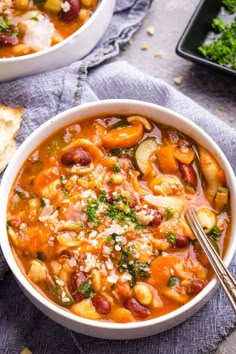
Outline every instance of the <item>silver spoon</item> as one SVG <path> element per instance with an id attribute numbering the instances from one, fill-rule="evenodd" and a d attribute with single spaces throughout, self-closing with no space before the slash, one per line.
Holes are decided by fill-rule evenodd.
<path id="1" fill-rule="evenodd" d="M 186 218 L 193 232 L 206 254 L 210 263 L 214 270 L 230 301 L 233 308 L 236 314 L 236 282 L 230 273 L 224 265 L 223 262 L 214 248 L 208 239 L 201 226 L 197 218 L 194 208 L 190 207 L 186 213 Z"/>

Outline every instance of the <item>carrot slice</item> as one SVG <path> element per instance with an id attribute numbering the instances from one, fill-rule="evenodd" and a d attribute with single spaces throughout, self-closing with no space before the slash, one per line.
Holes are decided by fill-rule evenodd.
<path id="1" fill-rule="evenodd" d="M 171 275 L 172 275 L 171 270 L 173 273 L 174 267 L 175 265 L 181 262 L 181 259 L 176 256 L 172 255 L 169 255 L 165 256 L 161 256 L 155 259 L 150 266 L 151 276 L 150 280 L 153 285 L 166 286 Z"/>
<path id="2" fill-rule="evenodd" d="M 115 129 L 110 130 L 109 132 L 102 137 L 102 140 L 104 147 L 109 148 L 128 148 L 134 145 L 142 138 L 143 134 L 143 125 L 139 124 L 138 125 L 134 125 Z"/>
<path id="3" fill-rule="evenodd" d="M 186 151 L 183 151 L 178 148 L 176 148 L 174 152 L 174 156 L 176 159 L 184 164 L 190 164 L 193 160 L 195 156 L 194 151 L 191 149 L 186 149 Z"/>
<path id="4" fill-rule="evenodd" d="M 174 156 L 173 147 L 169 145 L 164 145 L 158 150 L 157 151 L 157 155 L 159 162 L 161 170 L 164 173 L 175 173 L 179 170 L 178 169 L 177 163 Z"/>

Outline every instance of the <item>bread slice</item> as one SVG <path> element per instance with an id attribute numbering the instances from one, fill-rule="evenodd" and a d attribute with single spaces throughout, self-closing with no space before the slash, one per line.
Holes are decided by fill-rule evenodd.
<path id="1" fill-rule="evenodd" d="M 16 150 L 15 137 L 20 127 L 24 110 L 24 107 L 11 107 L 0 105 L 0 172 L 2 172 L 11 159 L 14 154 Z"/>

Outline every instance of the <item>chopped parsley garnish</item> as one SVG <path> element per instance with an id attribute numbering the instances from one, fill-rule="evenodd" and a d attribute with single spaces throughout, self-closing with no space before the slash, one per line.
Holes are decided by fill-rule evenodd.
<path id="1" fill-rule="evenodd" d="M 40 205 L 42 208 L 46 206 L 46 204 L 43 198 L 40 198 Z"/>
<path id="2" fill-rule="evenodd" d="M 101 222 L 96 216 L 96 214 L 99 204 L 99 200 L 95 199 L 89 199 L 91 200 L 87 200 L 87 209 L 86 213 L 90 221 L 91 221 L 96 225 L 94 226 L 98 226 Z"/>
<path id="3" fill-rule="evenodd" d="M 134 254 L 131 249 L 126 249 L 122 246 L 120 242 L 117 242 L 116 237 L 120 235 L 118 235 L 114 233 L 113 232 L 112 237 L 115 242 L 114 246 L 119 245 L 121 256 L 118 265 L 118 267 L 124 270 L 130 274 L 131 275 L 130 286 L 133 287 L 136 283 L 138 279 L 139 278 L 146 279 L 150 277 L 149 266 L 149 262 L 144 263 L 136 261 L 135 255 Z"/>
<path id="4" fill-rule="evenodd" d="M 68 195 L 69 193 L 67 189 L 63 189 L 63 191 L 64 195 Z"/>
<path id="5" fill-rule="evenodd" d="M 175 208 L 174 210 L 174 208 L 168 208 L 166 211 L 166 218 L 169 219 L 174 215 Z"/>
<path id="6" fill-rule="evenodd" d="M 212 238 L 216 241 L 218 240 L 220 236 L 220 232 L 218 227 L 216 226 L 212 227 L 212 228 L 209 233 L 209 236 Z"/>
<path id="7" fill-rule="evenodd" d="M 229 13 L 234 14 L 232 13 L 236 12 L 236 0 L 222 0 L 222 2 L 228 11 Z"/>
<path id="8" fill-rule="evenodd" d="M 107 236 L 106 240 L 108 240 L 106 241 L 110 243 L 112 240 L 111 236 Z"/>
<path id="9" fill-rule="evenodd" d="M 170 243 L 175 243 L 176 239 L 176 235 L 172 232 L 167 232 L 167 238 Z"/>
<path id="10" fill-rule="evenodd" d="M 99 195 L 98 198 L 99 202 L 104 202 L 106 200 L 107 192 L 104 190 L 102 190 Z"/>
<path id="11" fill-rule="evenodd" d="M 93 290 L 90 283 L 88 282 L 83 282 L 80 286 L 78 290 L 78 292 L 85 296 L 87 298 L 91 297 L 93 293 Z"/>
<path id="12" fill-rule="evenodd" d="M 33 16 L 32 18 L 31 16 L 31 20 L 35 21 L 39 21 L 39 20 L 37 16 Z"/>
<path id="13" fill-rule="evenodd" d="M 12 226 L 10 219 L 9 221 L 8 219 L 6 224 L 7 228 L 7 229 Z"/>
<path id="14" fill-rule="evenodd" d="M 40 260 L 45 260 L 46 258 L 45 254 L 43 252 L 39 251 L 37 252 L 36 253 L 36 258 Z"/>
<path id="15" fill-rule="evenodd" d="M 119 164 L 118 162 L 114 164 L 113 168 L 112 168 L 114 172 L 120 172 L 121 171 L 120 162 Z"/>
<path id="16" fill-rule="evenodd" d="M 56 206 L 56 210 L 59 210 L 61 207 L 62 206 Z"/>
<path id="17" fill-rule="evenodd" d="M 236 19 L 231 24 L 227 24 L 223 22 L 223 20 L 219 18 L 215 18 L 212 23 L 213 30 L 217 33 L 217 37 L 209 44 L 204 44 L 198 48 L 199 52 L 205 57 L 221 65 L 226 65 L 232 69 L 236 71 Z"/>
<path id="18" fill-rule="evenodd" d="M 113 219 L 118 220 L 116 221 L 120 222 L 124 221 L 127 218 L 129 218 L 132 223 L 137 223 L 137 217 L 134 209 L 129 209 L 131 208 L 127 207 L 127 204 L 123 204 L 122 207 L 123 210 L 119 210 L 121 209 L 119 205 L 114 204 L 110 204 L 108 207 L 108 210 L 104 212 L 104 215 L 107 216 L 111 217 Z"/>
<path id="19" fill-rule="evenodd" d="M 179 279 L 177 277 L 173 276 L 172 276 L 168 279 L 167 286 L 170 287 L 171 287 L 178 284 L 179 283 Z"/>

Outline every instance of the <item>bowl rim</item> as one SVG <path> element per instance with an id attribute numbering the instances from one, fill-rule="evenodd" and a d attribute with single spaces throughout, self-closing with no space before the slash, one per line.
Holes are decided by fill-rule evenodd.
<path id="1" fill-rule="evenodd" d="M 64 121 L 57 130 L 76 121 L 73 117 L 74 112 L 85 116 L 79 119 L 87 118 L 84 111 L 88 111 L 92 108 L 97 108 L 101 114 L 107 114 L 103 112 L 104 107 L 109 108 L 110 112 L 114 111 L 113 106 L 116 106 L 115 110 L 133 107 L 133 111 L 144 108 L 154 110 L 157 114 L 166 113 L 167 115 L 174 116 L 179 121 L 195 130 L 198 134 L 208 141 L 210 146 L 215 150 L 220 157 L 226 168 L 226 174 L 233 187 L 231 191 L 231 210 L 236 209 L 236 189 L 235 176 L 231 166 L 228 160 L 221 149 L 208 134 L 193 122 L 182 115 L 162 106 L 148 102 L 125 99 L 112 99 L 87 103 L 70 109 L 58 114 L 44 123 L 31 134 L 27 138 L 18 149 L 8 166 L 3 176 L 0 188 L 0 210 L 6 210 L 9 194 L 4 192 L 9 188 L 9 181 L 12 177 L 11 171 L 17 163 L 17 162 L 23 151 L 24 158 L 24 162 L 28 155 L 41 143 L 36 143 L 36 137 L 42 135 L 40 142 L 44 140 L 53 133 L 47 134 L 47 128 L 59 121 Z M 215 276 L 202 291 L 187 303 L 181 307 L 167 314 L 149 320 L 125 323 L 108 322 L 83 318 L 65 310 L 49 300 L 33 287 L 21 270 L 16 261 L 12 252 L 6 229 L 6 215 L 3 217 L 1 212 L 0 219 L 0 228 L 4 231 L 4 235 L 0 238 L 0 243 L 5 259 L 14 275 L 22 287 L 42 306 L 62 317 L 76 324 L 85 325 L 92 328 L 124 330 L 150 327 L 156 325 L 164 323 L 179 317 L 183 314 L 188 312 L 203 300 L 205 296 L 209 295 L 216 286 L 217 282 Z M 233 257 L 236 247 L 230 247 L 230 241 L 224 259 L 224 264 L 228 267 Z M 236 219 L 232 219 L 231 230 L 231 240 L 236 237 Z M 16 168 L 18 173 L 23 163 Z M 32 145 L 31 149 L 26 147 Z M 68 121 L 65 119 L 71 116 Z M 158 123 L 158 115 L 156 120 Z M 5 194 L 5 201 L 3 197 Z"/>
<path id="2" fill-rule="evenodd" d="M 80 36 L 81 34 L 87 30 L 87 29 L 100 15 L 102 13 L 105 6 L 111 0 L 100 0 L 97 7 L 94 12 L 84 24 L 77 30 L 69 36 L 58 43 L 45 49 L 41 50 L 37 52 L 21 56 L 8 58 L 0 58 L 0 65 L 6 63 L 12 63 L 16 62 L 18 63 L 37 58 L 54 52 L 58 50 L 65 45 Z"/>

